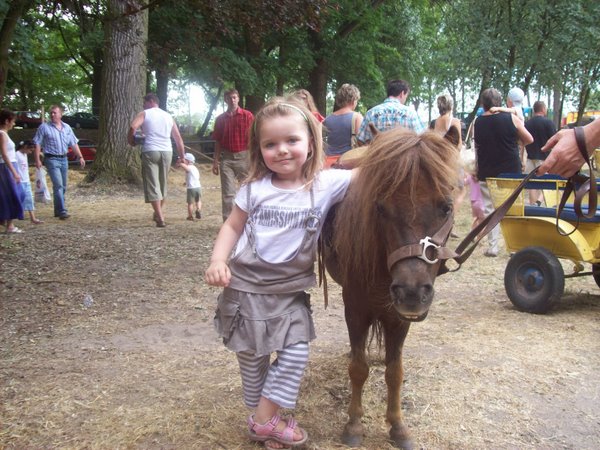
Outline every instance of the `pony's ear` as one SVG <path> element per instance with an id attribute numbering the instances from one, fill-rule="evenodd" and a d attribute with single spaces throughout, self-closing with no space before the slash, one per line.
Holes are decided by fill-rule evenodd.
<path id="1" fill-rule="evenodd" d="M 372 122 L 369 122 L 368 125 L 370 131 L 373 138 L 379 133 L 379 131 Z"/>
<path id="2" fill-rule="evenodd" d="M 456 126 L 451 126 L 448 130 L 444 136 L 444 138 L 455 146 L 458 146 L 460 140 L 459 131 Z"/>

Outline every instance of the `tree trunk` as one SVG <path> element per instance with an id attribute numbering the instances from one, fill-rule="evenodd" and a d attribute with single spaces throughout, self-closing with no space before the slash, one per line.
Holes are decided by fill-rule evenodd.
<path id="1" fill-rule="evenodd" d="M 214 111 L 216 108 L 221 96 L 223 89 L 222 83 L 218 88 L 216 96 L 209 96 L 211 99 L 209 109 L 202 125 L 197 133 L 200 138 L 206 136 L 206 132 L 212 116 Z"/>
<path id="2" fill-rule="evenodd" d="M 96 52 L 93 68 L 92 79 L 92 113 L 96 115 L 100 114 L 102 88 L 103 56 L 102 51 Z"/>
<path id="3" fill-rule="evenodd" d="M 30 0 L 12 0 L 0 28 L 0 105 L 2 105 L 5 93 L 9 66 L 8 62 L 9 56 L 9 50 L 12 43 L 13 35 L 17 24 L 25 10 L 29 8 Z"/>
<path id="4" fill-rule="evenodd" d="M 145 3 L 140 0 L 109 0 L 105 33 L 104 65 L 98 151 L 95 161 L 88 175 L 88 180 L 98 180 L 109 183 L 120 181 L 140 183 L 141 179 L 140 158 L 138 149 L 131 147 L 127 144 L 127 133 L 131 121 L 142 108 L 142 101 L 146 86 L 146 59 L 148 28 L 148 10 L 143 8 Z"/>
<path id="5" fill-rule="evenodd" d="M 315 100 L 315 104 L 318 110 L 323 116 L 327 116 L 326 105 L 327 88 L 328 68 L 325 58 L 319 56 L 316 61 L 316 65 L 310 73 L 309 76 L 309 91 Z"/>
<path id="6" fill-rule="evenodd" d="M 328 71 L 328 65 L 325 57 L 322 55 L 325 45 L 319 33 L 311 30 L 309 33 L 313 54 L 316 55 L 315 61 L 315 65 L 309 73 L 309 85 L 308 89 L 313 97 L 316 106 L 320 113 L 325 116 L 327 115 L 326 106 Z"/>
<path id="7" fill-rule="evenodd" d="M 157 87 L 156 89 L 156 93 L 159 99 L 159 107 L 166 111 L 167 109 L 168 86 L 169 78 L 169 74 L 167 70 L 158 69 L 156 72 L 156 83 Z"/>

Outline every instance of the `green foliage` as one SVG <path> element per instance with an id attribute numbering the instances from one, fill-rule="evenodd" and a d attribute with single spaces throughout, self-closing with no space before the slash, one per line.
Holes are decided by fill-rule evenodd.
<path id="1" fill-rule="evenodd" d="M 59 32 L 55 29 L 47 27 L 46 18 L 41 12 L 32 11 L 21 21 L 21 25 L 17 28 L 9 56 L 10 68 L 7 84 L 7 95 L 5 99 L 5 105 L 16 110 L 25 109 L 39 110 L 42 105 L 48 106 L 55 103 L 72 106 L 74 108 L 84 108 L 89 102 L 91 91 L 85 75 L 77 64 L 70 58 Z M 75 26 L 68 22 L 64 24 L 67 29 L 71 29 Z"/>
<path id="2" fill-rule="evenodd" d="M 565 100 L 577 103 L 597 101 L 600 64 L 597 44 L 600 40 L 600 3 L 583 0 L 521 0 L 464 0 L 446 1 L 414 0 L 282 0 L 183 0 L 176 2 L 151 2 L 148 59 L 150 70 L 174 80 L 201 84 L 211 98 L 223 87 L 235 86 L 244 94 L 264 98 L 301 87 L 309 87 L 316 72 L 320 70 L 326 75 L 329 99 L 343 82 L 358 85 L 362 97 L 359 109 L 363 111 L 383 99 L 387 80 L 405 78 L 412 86 L 410 102 L 432 104 L 436 94 L 450 92 L 460 107 L 474 105 L 480 90 L 491 85 L 505 92 L 513 85 L 537 92 L 562 91 Z M 67 0 L 33 8 L 23 19 L 17 30 L 10 53 L 7 105 L 16 109 L 38 109 L 41 103 L 63 103 L 74 109 L 88 109 L 93 75 L 101 61 L 103 0 Z M 0 2 L 0 19 L 7 6 L 7 2 Z"/>

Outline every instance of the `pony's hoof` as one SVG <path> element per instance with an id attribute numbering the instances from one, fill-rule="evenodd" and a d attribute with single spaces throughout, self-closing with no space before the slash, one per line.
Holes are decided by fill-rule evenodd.
<path id="1" fill-rule="evenodd" d="M 412 439 L 408 438 L 398 438 L 396 439 L 391 439 L 391 443 L 396 447 L 403 450 L 413 450 L 414 448 Z"/>
<path id="2" fill-rule="evenodd" d="M 364 429 L 361 423 L 356 424 L 352 424 L 348 423 L 345 427 L 342 436 L 342 443 L 349 447 L 359 447 L 362 445 L 364 434 Z"/>
<path id="3" fill-rule="evenodd" d="M 389 433 L 391 442 L 394 446 L 403 450 L 413 450 L 413 442 L 410 436 L 410 434 L 406 426 L 402 425 L 397 426 L 391 426 Z"/>
<path id="4" fill-rule="evenodd" d="M 361 435 L 352 435 L 348 433 L 344 432 L 342 436 L 342 443 L 347 446 L 352 448 L 356 448 L 361 446 L 363 441 L 363 436 Z"/>

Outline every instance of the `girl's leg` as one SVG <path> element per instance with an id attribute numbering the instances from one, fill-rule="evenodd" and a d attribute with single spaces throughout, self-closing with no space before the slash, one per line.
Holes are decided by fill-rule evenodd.
<path id="1" fill-rule="evenodd" d="M 258 406 L 263 388 L 266 380 L 270 362 L 270 355 L 262 356 L 257 356 L 250 352 L 237 352 L 237 357 L 241 375 L 244 399 L 245 405 L 253 409 Z"/>
<path id="2" fill-rule="evenodd" d="M 291 409 L 295 408 L 301 382 L 308 360 L 309 348 L 307 342 L 300 342 L 277 352 L 277 358 L 270 367 L 262 394 L 266 398 L 282 407 Z M 260 412 L 256 411 L 260 419 Z"/>
<path id="3" fill-rule="evenodd" d="M 308 360 L 309 348 L 307 342 L 300 342 L 277 352 L 277 358 L 269 368 L 259 402 L 254 415 L 254 421 L 259 424 L 264 424 L 277 414 L 280 408 L 295 408 L 301 382 Z M 305 438 L 303 429 L 295 428 L 293 439 L 299 441 Z M 282 419 L 275 429 L 281 432 L 288 424 Z M 272 448 L 279 448 L 278 444 L 273 442 Z"/>
<path id="4" fill-rule="evenodd" d="M 31 223 L 35 224 L 39 224 L 43 223 L 43 221 L 36 218 L 34 210 L 30 210 L 29 213 Z"/>

